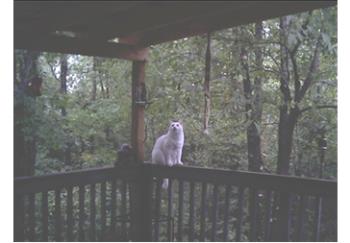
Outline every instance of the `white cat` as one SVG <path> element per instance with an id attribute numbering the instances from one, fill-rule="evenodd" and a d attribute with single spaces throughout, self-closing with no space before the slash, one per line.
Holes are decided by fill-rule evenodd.
<path id="1" fill-rule="evenodd" d="M 183 165 L 183 162 L 181 160 L 182 153 L 182 149 L 184 144 L 184 134 L 183 127 L 180 122 L 175 122 L 171 122 L 167 133 L 161 136 L 157 139 L 152 151 L 152 163 L 170 166 L 179 165 Z M 168 179 L 164 179 L 162 186 L 165 190 L 168 186 Z"/>

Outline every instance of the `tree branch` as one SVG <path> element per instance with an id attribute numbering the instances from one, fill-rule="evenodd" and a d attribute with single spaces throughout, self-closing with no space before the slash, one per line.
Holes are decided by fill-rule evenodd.
<path id="1" fill-rule="evenodd" d="M 295 91 L 294 100 L 296 101 L 297 94 L 300 92 L 300 85 L 301 87 L 300 81 L 298 67 L 297 62 L 295 56 L 295 52 L 294 52 L 290 54 L 290 58 L 292 63 L 293 72 L 294 80 L 294 85 Z"/>
<path id="2" fill-rule="evenodd" d="M 312 10 L 307 13 L 309 13 L 306 19 L 302 25 L 300 30 L 299 31 L 300 34 L 304 37 L 306 36 L 304 32 L 306 29 L 308 24 L 309 24 L 312 13 Z M 301 43 L 302 42 L 300 38 L 298 38 L 297 42 L 293 49 L 290 52 L 291 54 L 295 54 L 297 51 Z"/>
<path id="3" fill-rule="evenodd" d="M 299 111 L 299 114 L 301 114 L 307 111 L 313 109 L 311 108 L 322 109 L 337 109 L 337 105 L 319 105 L 315 107 L 310 107 L 312 106 L 304 108 Z"/>
<path id="4" fill-rule="evenodd" d="M 290 77 L 288 63 L 288 47 L 286 47 L 286 41 L 288 24 L 287 17 L 281 17 L 280 20 L 280 44 L 281 42 L 280 50 L 281 64 L 280 62 L 281 70 L 280 85 L 280 89 L 283 94 L 284 98 L 284 100 L 287 104 L 291 99 L 289 84 Z"/>
<path id="5" fill-rule="evenodd" d="M 261 69 L 257 68 L 256 65 L 252 65 L 252 67 L 250 71 L 252 73 L 261 71 L 265 72 L 272 73 L 278 76 L 280 75 L 280 72 L 271 67 L 265 67 Z"/>
<path id="6" fill-rule="evenodd" d="M 279 122 L 264 122 L 266 123 L 262 123 L 260 124 L 266 126 L 271 125 L 279 125 Z"/>
<path id="7" fill-rule="evenodd" d="M 56 75 L 55 71 L 53 67 L 49 62 L 50 61 L 46 60 L 47 63 L 50 68 L 51 71 L 53 76 L 57 81 L 61 82 L 61 81 Z"/>
<path id="8" fill-rule="evenodd" d="M 314 72 L 315 74 L 319 66 L 319 58 L 321 42 L 321 34 L 320 34 L 317 40 L 316 46 L 314 52 L 310 66 L 305 80 L 303 85 L 298 93 L 296 94 L 295 101 L 298 103 L 302 100 L 305 95 L 306 92 L 310 86 L 314 78 Z"/>
<path id="9" fill-rule="evenodd" d="M 250 73 L 248 63 L 248 55 L 247 51 L 243 46 L 241 49 L 240 55 L 240 59 L 241 65 L 244 71 L 244 76 L 243 85 L 244 95 L 246 99 L 246 109 L 247 111 L 251 109 L 250 105 L 251 93 L 252 89 L 251 86 Z M 248 108 L 247 106 L 248 104 Z M 250 102 L 247 102 L 248 101 Z"/>
<path id="10" fill-rule="evenodd" d="M 302 41 L 299 37 L 297 41 L 297 42 L 293 49 L 291 50 L 287 49 L 289 53 L 290 58 L 292 62 L 293 73 L 294 79 L 294 84 L 295 92 L 294 99 L 296 102 L 297 98 L 298 94 L 299 94 L 301 85 L 299 75 L 297 62 L 295 57 L 299 47 Z M 302 27 L 299 31 L 300 34 L 304 37 L 305 37 L 304 30 L 306 30 L 308 24 L 309 24 L 312 13 L 310 10 L 308 16 L 305 21 L 302 25 Z"/>
<path id="11" fill-rule="evenodd" d="M 270 57 L 271 59 L 274 63 L 279 69 L 278 71 L 280 72 L 281 71 L 280 67 L 280 63 L 277 61 L 275 57 L 274 58 L 272 54 L 269 49 L 267 52 L 264 52 L 264 55 Z"/>

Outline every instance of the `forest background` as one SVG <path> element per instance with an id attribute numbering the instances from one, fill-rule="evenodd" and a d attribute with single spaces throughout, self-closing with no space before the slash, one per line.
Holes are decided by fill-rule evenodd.
<path id="1" fill-rule="evenodd" d="M 157 137 L 166 132 L 170 119 L 181 119 L 185 130 L 185 140 L 183 160 L 187 165 L 257 171 L 334 179 L 337 175 L 337 20 L 336 7 L 326 9 L 292 15 L 215 32 L 206 35 L 187 38 L 150 47 L 150 55 L 146 70 L 147 101 L 145 123 L 145 158 L 149 161 L 153 145 Z M 35 175 L 75 170 L 84 168 L 111 165 L 117 160 L 117 152 L 121 144 L 130 143 L 131 125 L 131 62 L 114 59 L 50 53 L 39 53 L 15 50 L 14 117 L 15 138 L 25 147 L 23 156 L 27 161 L 22 173 L 29 175 Z M 36 93 L 36 77 L 43 79 L 41 93 Z"/>

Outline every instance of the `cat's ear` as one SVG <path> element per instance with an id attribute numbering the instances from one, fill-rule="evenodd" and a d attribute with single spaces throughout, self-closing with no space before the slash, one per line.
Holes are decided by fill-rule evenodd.
<path id="1" fill-rule="evenodd" d="M 175 122 L 182 123 L 182 120 L 180 119 L 172 119 L 171 123 L 172 122 Z"/>

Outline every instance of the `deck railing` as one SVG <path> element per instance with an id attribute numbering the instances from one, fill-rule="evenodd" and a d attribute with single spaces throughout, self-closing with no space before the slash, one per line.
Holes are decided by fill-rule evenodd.
<path id="1" fill-rule="evenodd" d="M 309 241 L 323 240 L 336 241 L 337 233 L 337 183 L 333 181 L 301 178 L 296 177 L 193 167 L 167 167 L 148 164 L 138 166 L 102 168 L 40 176 L 16 178 L 14 199 L 15 205 L 15 241 L 125 241 L 129 240 L 160 241 L 266 241 L 276 240 Z M 169 185 L 167 190 L 161 188 L 162 178 L 169 178 Z"/>

